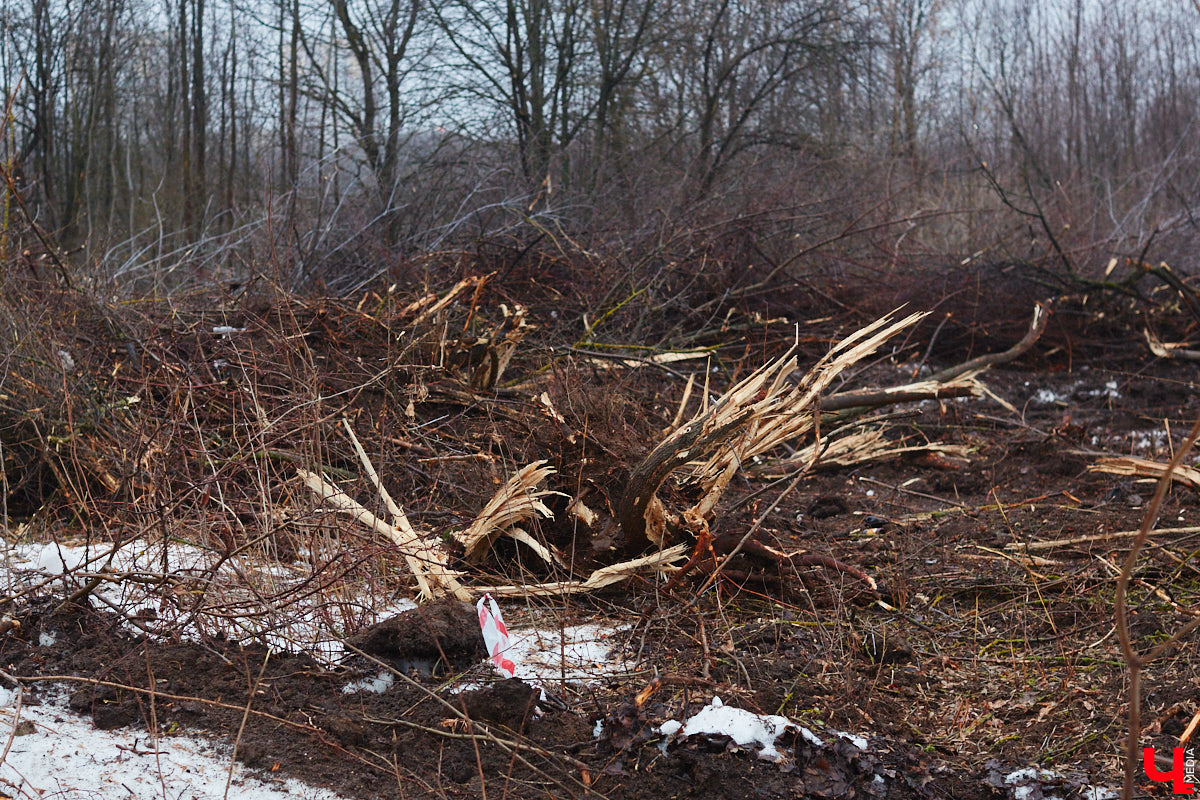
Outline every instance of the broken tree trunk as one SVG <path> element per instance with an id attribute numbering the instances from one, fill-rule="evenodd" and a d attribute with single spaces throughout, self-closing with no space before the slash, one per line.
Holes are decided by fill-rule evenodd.
<path id="1" fill-rule="evenodd" d="M 688 463 L 697 465 L 690 479 L 701 488 L 701 500 L 677 519 L 697 520 L 706 517 L 741 464 L 782 444 L 808 434 L 817 423 L 813 410 L 816 400 L 841 371 L 869 355 L 894 334 L 920 320 L 925 314 L 914 314 L 896 322 L 889 315 L 851 335 L 836 346 L 796 383 L 788 378 L 796 370 L 795 345 L 781 357 L 759 369 L 721 396 L 713 407 L 671 433 L 633 470 L 617 514 L 627 554 L 642 551 L 653 542 L 662 546 L 669 520 L 656 492 L 669 474 Z"/>
<path id="2" fill-rule="evenodd" d="M 697 522 L 708 517 L 730 479 L 742 465 L 776 447 L 818 430 L 817 414 L 837 410 L 840 416 L 852 416 L 876 407 L 917 400 L 980 395 L 984 390 L 974 377 L 982 369 L 1017 358 L 1031 348 L 1047 327 L 1048 305 L 1037 304 L 1029 330 L 1019 343 L 1003 352 L 979 357 L 940 371 L 927 380 L 886 389 L 845 393 L 817 400 L 839 373 L 872 353 L 890 337 L 925 316 L 917 313 L 895 323 L 889 315 L 851 335 L 835 347 L 795 384 L 785 379 L 795 369 L 794 346 L 779 359 L 763 367 L 724 394 L 710 409 L 669 434 L 632 472 L 616 513 L 626 554 L 641 552 L 653 543 L 663 547 L 670 520 Z M 669 516 L 656 492 L 671 473 L 689 463 L 696 467 L 690 479 L 701 488 L 701 500 L 681 514 Z"/>

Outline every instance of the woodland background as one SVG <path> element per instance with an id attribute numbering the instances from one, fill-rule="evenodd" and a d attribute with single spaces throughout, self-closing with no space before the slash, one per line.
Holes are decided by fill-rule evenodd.
<path id="1" fill-rule="evenodd" d="M 419 254 L 495 245 L 506 258 L 548 245 L 596 255 L 637 286 L 686 261 L 690 275 L 724 269 L 719 282 L 749 288 L 768 274 L 882 268 L 912 261 L 955 269 L 974 260 L 1031 262 L 1047 269 L 1052 282 L 1100 278 L 1113 257 L 1135 265 L 1180 262 L 1194 251 L 1200 138 L 1195 130 L 1200 84 L 1200 12 L 1186 3 L 899 0 L 277 0 L 3 0 L 0 77 L 7 103 L 0 161 L 32 217 L 98 287 L 154 293 L 213 278 L 240 283 L 267 261 L 282 286 L 349 292 L 380 276 L 422 281 Z M 6 235 L 17 212 L 10 194 L 4 205 Z"/>

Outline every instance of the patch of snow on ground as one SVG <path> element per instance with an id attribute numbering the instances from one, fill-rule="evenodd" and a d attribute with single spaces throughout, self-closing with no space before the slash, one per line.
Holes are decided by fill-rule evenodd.
<path id="1" fill-rule="evenodd" d="M 603 679 L 626 674 L 630 667 L 621 653 L 621 646 L 630 626 L 593 623 L 565 626 L 555 623 L 547 626 L 529 625 L 508 627 L 510 644 L 502 653 L 515 664 L 514 676 L 542 690 L 544 700 L 547 690 L 553 692 L 560 683 L 593 684 Z M 483 684 L 472 681 L 458 681 L 444 688 L 451 694 L 483 688 Z M 602 731 L 602 722 L 597 722 L 595 731 Z"/>
<path id="2" fill-rule="evenodd" d="M 864 737 L 846 732 L 836 731 L 837 735 L 844 740 L 848 741 L 860 750 L 866 751 L 868 747 L 868 742 Z"/>
<path id="3" fill-rule="evenodd" d="M 1049 405 L 1066 399 L 1070 395 L 1067 393 L 1059 394 L 1050 389 L 1042 388 L 1037 390 L 1033 398 L 1034 402 L 1043 405 Z"/>
<path id="4" fill-rule="evenodd" d="M 1119 390 L 1117 380 L 1108 380 L 1102 387 L 1096 388 L 1088 387 L 1084 381 L 1077 381 L 1058 390 L 1047 387 L 1039 388 L 1033 395 L 1031 399 L 1036 405 L 1050 405 L 1062 402 L 1069 402 L 1073 399 L 1077 400 L 1102 398 L 1110 400 L 1120 399 L 1122 396 Z"/>
<path id="5" fill-rule="evenodd" d="M 338 630 L 331 629 L 330 606 L 318 592 L 304 596 L 309 602 L 289 597 L 286 608 L 272 608 L 270 595 L 261 588 L 247 595 L 245 584 L 248 578 L 272 587 L 272 594 L 286 593 L 290 583 L 300 584 L 309 577 L 303 569 L 238 560 L 237 556 L 223 560 L 220 553 L 176 542 L 166 546 L 137 539 L 114 550 L 110 545 L 25 544 L 5 548 L 7 569 L 0 583 L 9 594 L 20 587 L 57 578 L 72 587 L 107 572 L 120 575 L 141 574 L 148 580 L 105 580 L 92 592 L 101 602 L 129 617 L 138 617 L 137 627 L 144 632 L 170 631 L 202 637 L 220 635 L 235 641 L 253 640 L 282 650 L 305 652 L 327 663 L 337 663 L 345 653 Z M 245 596 L 241 614 L 191 614 L 190 609 L 163 602 L 163 587 L 156 579 L 165 572 L 174 580 L 196 579 L 206 585 L 224 583 Z M 352 611 L 368 625 L 417 606 L 413 601 L 405 599 L 375 610 L 357 606 Z M 188 619 L 195 628 L 177 631 L 177 624 Z M 220 560 L 220 567 L 213 576 L 213 568 Z"/>
<path id="6" fill-rule="evenodd" d="M 1051 772 L 1047 770 L 1040 770 L 1034 767 L 1026 767 L 1012 772 L 1005 776 L 1004 781 L 1007 785 L 1012 785 L 1022 782 L 1041 779 L 1047 781 L 1054 780 L 1056 776 Z"/>
<path id="7" fill-rule="evenodd" d="M 18 719 L 14 692 L 0 689 L 0 732 L 20 723 L 31 723 L 32 732 L 15 735 L 0 770 L 0 785 L 18 797 L 117 797 L 140 800 L 168 797 L 180 800 L 212 800 L 225 797 L 235 800 L 281 800 L 300 797 L 309 800 L 339 800 L 339 795 L 292 780 L 265 782 L 250 775 L 235 762 L 227 796 L 225 790 L 231 762 L 229 748 L 184 736 L 159 736 L 157 752 L 147 731 L 122 730 L 105 732 L 95 730 L 90 722 L 66 710 L 67 691 L 60 689 L 46 693 L 43 705 L 31 705 L 28 700 L 21 706 Z M 22 732 L 31 726 L 22 724 Z"/>
<path id="8" fill-rule="evenodd" d="M 515 676 L 535 685 L 545 685 L 557 681 L 584 682 L 626 672 L 625 660 L 614 652 L 614 638 L 628 630 L 626 626 L 613 627 L 601 624 L 582 624 L 561 628 L 509 628 L 510 646 L 504 654 L 516 664 Z"/>
<path id="9" fill-rule="evenodd" d="M 1155 454 L 1166 449 L 1169 444 L 1168 432 L 1163 429 L 1152 429 L 1143 431 L 1132 431 L 1127 434 L 1129 441 L 1129 447 L 1132 452 L 1138 454 Z"/>
<path id="10" fill-rule="evenodd" d="M 1053 770 L 1033 767 L 1026 767 L 1014 771 L 1004 776 L 1004 783 L 1011 788 L 1013 800 L 1038 800 L 1044 797 L 1049 800 L 1057 796 L 1045 794 L 1045 789 L 1048 785 L 1057 786 L 1064 786 L 1072 783 L 1066 776 Z M 1107 787 L 1085 785 L 1079 788 L 1080 797 L 1086 800 L 1114 800 L 1120 796 L 1120 792 Z"/>
<path id="11" fill-rule="evenodd" d="M 369 692 L 379 694 L 386 692 L 395 682 L 395 674 L 388 671 L 380 671 L 377 675 L 363 678 L 349 683 L 342 688 L 343 694 L 352 694 L 362 692 Z"/>
<path id="12" fill-rule="evenodd" d="M 756 714 L 746 710 L 725 706 L 719 697 L 714 697 L 710 704 L 683 723 L 673 720 L 663 723 L 660 727 L 660 733 L 669 738 L 686 737 L 697 734 L 715 734 L 729 736 L 734 742 L 743 747 L 755 745 L 759 748 L 758 755 L 760 759 L 781 763 L 787 758 L 775 748 L 775 741 L 787 730 L 797 730 L 809 741 L 818 746 L 823 744 L 822 740 L 808 729 L 794 724 L 788 718 L 777 715 Z"/>

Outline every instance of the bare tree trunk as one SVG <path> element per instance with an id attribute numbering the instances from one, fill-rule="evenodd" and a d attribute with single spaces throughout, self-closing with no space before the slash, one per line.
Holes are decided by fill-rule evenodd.
<path id="1" fill-rule="evenodd" d="M 190 75 L 190 30 L 188 22 L 188 0 L 178 0 L 178 79 L 181 125 L 182 129 L 179 148 L 182 195 L 182 225 L 184 230 L 190 232 L 194 225 L 194 214 L 193 195 L 194 189 L 192 160 L 193 154 L 192 127 L 193 121 L 191 92 L 193 85 Z"/>
<path id="2" fill-rule="evenodd" d="M 299 81 L 298 65 L 299 57 L 300 15 L 299 0 L 290 0 L 290 23 L 291 27 L 288 53 L 286 62 L 287 76 L 286 82 L 287 90 L 284 153 L 284 190 L 290 192 L 289 211 L 289 218 L 294 220 L 296 207 L 296 190 L 299 179 L 299 158 L 297 150 L 297 136 L 296 132 L 298 111 Z"/>
<path id="3" fill-rule="evenodd" d="M 50 229 L 54 230 L 62 224 L 62 217 L 57 215 L 57 189 L 55 171 L 57 165 L 56 148 L 55 100 L 58 93 L 54 90 L 53 57 L 55 47 L 50 17 L 49 0 L 33 0 L 35 63 L 33 97 L 34 114 L 33 118 L 32 147 L 37 165 L 36 176 L 48 215 Z"/>
<path id="4" fill-rule="evenodd" d="M 191 184 L 192 192 L 189 199 L 192 206 L 190 236 L 194 240 L 199 238 L 204 222 L 203 218 L 207 204 L 206 173 L 207 141 L 207 96 L 205 82 L 204 43 L 204 0 L 194 0 L 192 23 L 193 28 L 192 43 L 193 66 L 192 71 L 192 125 L 193 147 Z"/>

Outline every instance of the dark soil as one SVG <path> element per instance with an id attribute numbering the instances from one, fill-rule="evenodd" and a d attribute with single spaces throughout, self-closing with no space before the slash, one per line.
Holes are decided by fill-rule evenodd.
<path id="1" fill-rule="evenodd" d="M 362 652 L 338 666 L 321 665 L 308 656 L 219 640 L 147 639 L 103 607 L 48 596 L 20 598 L 10 610 L 22 625 L 0 642 L 0 667 L 17 677 L 74 676 L 70 706 L 102 728 L 155 724 L 234 740 L 246 706 L 252 710 L 237 746 L 237 759 L 267 775 L 288 775 L 354 797 L 824 798 L 850 797 L 935 798 L 1081 797 L 1085 784 L 1120 787 L 1127 678 L 1113 630 L 1114 576 L 1154 489 L 1153 482 L 1089 471 L 1101 453 L 1165 461 L 1200 408 L 1198 365 L 1145 356 L 1133 316 L 1098 331 L 1084 307 L 1060 317 L 1042 345 L 1020 362 L 990 371 L 982 379 L 1014 412 L 991 399 L 921 403 L 890 420 L 891 436 L 969 446 L 969 458 L 915 457 L 814 472 L 767 514 L 782 485 L 751 477 L 733 484 L 713 522 L 713 533 L 739 536 L 765 513 L 757 540 L 779 551 L 829 556 L 875 577 L 884 606 L 853 575 L 818 564 L 800 567 L 740 555 L 713 589 L 695 597 L 706 574 L 703 556 L 693 576 L 670 590 L 640 579 L 552 606 L 560 616 L 629 624 L 625 648 L 638 672 L 592 685 L 549 684 L 547 701 L 522 682 L 491 676 L 471 608 L 444 602 L 351 634 L 346 641 Z M 416 398 L 417 433 L 387 474 L 424 524 L 443 530 L 469 516 L 493 492 L 503 465 L 550 457 L 566 480 L 559 488 L 610 514 L 629 466 L 655 441 L 679 402 L 677 377 L 647 370 L 609 374 L 590 363 L 554 373 L 545 389 L 561 419 L 526 397 L 502 393 L 468 401 L 443 387 L 407 384 L 357 398 L 365 420 L 398 399 Z M 1179 484 L 1168 495 L 1158 526 L 1185 530 L 1157 536 L 1139 563 L 1132 599 L 1134 643 L 1144 651 L 1186 622 L 1199 597 L 1197 490 Z M 821 746 L 797 735 L 785 741 L 788 764 L 767 763 L 719 736 L 664 743 L 656 726 L 692 714 L 717 695 L 728 705 L 790 717 L 821 735 Z M 1187 641 L 1150 666 L 1145 674 L 1142 743 L 1169 751 L 1194 712 L 1200 677 L 1194 643 Z M 933 335 L 856 375 L 856 385 L 891 385 L 978 351 L 979 316 L 938 340 Z M 599 524 L 587 530 L 554 499 L 557 520 L 540 532 L 582 571 L 617 558 L 613 532 Z M 384 693 L 342 693 L 347 682 L 391 666 L 402 676 Z M 491 566 L 510 579 L 542 579 L 543 566 L 505 564 L 517 551 L 502 541 Z M 1004 781 L 1013 770 L 1032 765 L 1056 770 L 1036 787 Z M 484 454 L 485 458 L 417 462 L 413 455 L 445 455 L 438 447 Z M 801 360 L 810 364 L 836 335 L 831 331 L 812 338 Z M 481 681 L 489 685 L 455 695 L 444 692 L 449 683 Z M 328 453 L 329 466 L 353 470 L 353 457 Z M 869 746 L 861 751 L 832 730 L 864 736 Z M 1167 794 L 1138 773 L 1142 795 Z M 1067 540 L 1075 543 L 1026 550 L 1024 546 Z M 54 646 L 38 645 L 43 630 L 56 636 Z M 738 340 L 745 352 L 771 349 Z M 728 359 L 732 378 L 746 366 Z"/>
<path id="2" fill-rule="evenodd" d="M 472 666 L 488 655 L 481 636 L 477 617 L 470 605 L 449 599 L 442 599 L 394 616 L 358 631 L 346 638 L 346 644 L 396 669 L 406 672 L 415 670 L 433 675 L 439 671 L 443 674 Z"/>

